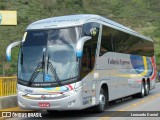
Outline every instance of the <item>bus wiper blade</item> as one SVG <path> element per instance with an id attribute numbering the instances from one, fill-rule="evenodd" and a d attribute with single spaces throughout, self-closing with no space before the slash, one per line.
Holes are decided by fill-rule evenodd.
<path id="1" fill-rule="evenodd" d="M 58 76 L 56 72 L 56 69 L 55 69 L 50 61 L 50 55 L 48 54 L 47 68 L 47 73 L 48 71 L 48 69 L 49 67 L 56 81 L 59 85 L 62 85 L 61 81 Z"/>
<path id="2" fill-rule="evenodd" d="M 45 65 L 45 57 L 44 52 L 45 54 L 45 48 L 43 49 L 42 62 L 42 69 L 44 69 Z"/>
<path id="3" fill-rule="evenodd" d="M 39 73 L 40 72 L 39 69 L 41 69 L 43 65 L 42 66 L 42 62 L 40 62 L 37 66 L 35 70 L 31 76 L 28 82 L 28 86 L 30 86 L 35 79 Z"/>
<path id="4" fill-rule="evenodd" d="M 28 86 L 30 86 L 37 76 L 39 74 L 40 70 L 40 69 L 44 70 L 45 64 L 45 59 L 44 61 L 45 57 L 44 54 L 45 50 L 43 48 L 43 51 L 42 62 L 39 63 L 31 76 L 28 82 Z M 43 73 L 44 73 L 44 72 L 43 71 Z M 44 75 L 43 74 L 43 76 L 44 76 Z"/>
<path id="5" fill-rule="evenodd" d="M 56 80 L 56 81 L 59 85 L 63 85 L 61 82 L 61 81 L 58 76 L 56 72 L 56 70 L 53 66 L 51 62 L 49 62 L 49 66 L 53 75 Z"/>
<path id="6" fill-rule="evenodd" d="M 21 47 L 20 45 L 21 51 L 20 60 L 20 64 L 23 65 L 23 46 L 21 42 Z"/>
<path id="7" fill-rule="evenodd" d="M 49 62 L 50 58 L 50 54 L 48 54 L 47 66 L 47 72 L 48 74 Z"/>

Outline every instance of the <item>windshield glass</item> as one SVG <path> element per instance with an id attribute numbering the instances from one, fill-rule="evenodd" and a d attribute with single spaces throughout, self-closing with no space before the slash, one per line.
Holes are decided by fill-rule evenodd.
<path id="1" fill-rule="evenodd" d="M 25 81 L 36 82 L 51 82 L 62 81 L 73 78 L 78 76 L 78 63 L 76 57 L 76 53 L 75 49 L 78 38 L 78 35 L 76 34 L 77 28 L 66 28 L 62 29 L 58 29 L 44 30 L 28 31 L 26 37 L 26 38 L 23 42 L 20 52 L 18 66 L 18 78 Z"/>

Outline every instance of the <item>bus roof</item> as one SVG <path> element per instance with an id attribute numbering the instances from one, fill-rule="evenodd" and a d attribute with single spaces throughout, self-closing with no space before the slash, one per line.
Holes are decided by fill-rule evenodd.
<path id="1" fill-rule="evenodd" d="M 118 23 L 101 16 L 92 14 L 79 14 L 75 15 L 71 15 L 55 17 L 44 19 L 31 23 L 27 28 L 27 30 L 40 29 L 61 28 L 75 26 L 79 26 L 83 24 L 94 20 L 96 22 L 104 22 L 101 24 L 105 23 L 110 25 L 110 26 L 115 28 L 115 27 L 122 31 L 126 32 L 133 35 L 140 37 L 144 39 L 152 41 L 153 40 L 149 38 L 144 36 L 133 30 Z"/>

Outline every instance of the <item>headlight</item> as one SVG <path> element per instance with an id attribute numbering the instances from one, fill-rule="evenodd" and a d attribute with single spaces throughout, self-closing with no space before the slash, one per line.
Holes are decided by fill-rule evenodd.
<path id="1" fill-rule="evenodd" d="M 22 91 L 17 90 L 18 95 L 22 96 L 26 96 L 24 95 L 28 94 Z"/>

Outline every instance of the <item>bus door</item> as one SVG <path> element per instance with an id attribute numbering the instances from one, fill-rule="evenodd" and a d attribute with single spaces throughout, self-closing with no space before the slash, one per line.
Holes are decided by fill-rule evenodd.
<path id="1" fill-rule="evenodd" d="M 95 63 L 95 59 L 96 51 L 97 43 L 91 43 L 94 41 L 88 41 L 84 44 L 83 51 L 83 56 L 81 60 L 81 79 L 83 79 L 83 105 L 86 107 L 88 107 L 95 104 L 96 94 L 96 86 L 95 88 L 96 84 L 96 81 L 94 81 L 93 74 L 94 74 L 93 71 Z"/>
<path id="2" fill-rule="evenodd" d="M 87 45 L 85 45 L 83 49 L 82 65 L 81 74 L 82 72 L 81 76 L 82 78 L 86 76 L 86 75 L 90 73 L 94 66 L 95 58 L 95 53 L 94 55 L 95 51 L 91 46 Z"/>

